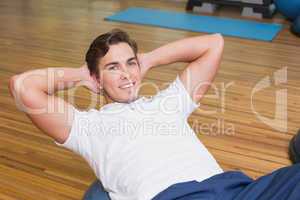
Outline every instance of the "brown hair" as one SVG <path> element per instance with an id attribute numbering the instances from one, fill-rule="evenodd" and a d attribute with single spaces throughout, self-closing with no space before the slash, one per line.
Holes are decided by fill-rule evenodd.
<path id="1" fill-rule="evenodd" d="M 86 54 L 86 55 L 85 59 L 89 70 L 91 75 L 95 74 L 98 79 L 99 73 L 98 65 L 101 58 L 105 56 L 109 49 L 109 46 L 123 42 L 127 43 L 132 49 L 136 57 L 137 55 L 138 48 L 136 42 L 130 38 L 128 34 L 120 29 L 112 29 L 111 31 L 100 35 L 92 42 Z"/>

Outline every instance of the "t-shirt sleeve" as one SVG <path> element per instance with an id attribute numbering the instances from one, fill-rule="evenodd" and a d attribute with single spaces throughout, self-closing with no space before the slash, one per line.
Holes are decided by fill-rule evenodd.
<path id="1" fill-rule="evenodd" d="M 59 146 L 64 147 L 78 154 L 87 159 L 90 158 L 91 153 L 90 128 L 89 128 L 93 122 L 92 118 L 93 119 L 95 112 L 94 108 L 88 111 L 81 111 L 73 107 L 74 112 L 72 125 L 68 136 L 64 143 L 59 143 L 55 141 L 53 142 Z"/>
<path id="2" fill-rule="evenodd" d="M 170 112 L 168 113 L 174 112 L 178 112 L 185 118 L 189 117 L 190 114 L 197 109 L 200 105 L 200 103 L 194 102 L 190 95 L 183 84 L 178 75 L 177 75 L 176 79 L 165 89 L 158 93 L 158 96 L 162 97 L 161 108 L 165 112 Z"/>

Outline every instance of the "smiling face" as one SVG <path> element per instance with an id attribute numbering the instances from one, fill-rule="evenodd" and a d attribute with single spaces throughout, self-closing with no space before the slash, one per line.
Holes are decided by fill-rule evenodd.
<path id="1" fill-rule="evenodd" d="M 104 89 L 106 98 L 109 98 L 110 101 L 117 102 L 125 102 L 127 103 L 133 101 L 137 98 L 138 94 L 138 89 L 141 82 L 141 76 L 139 64 L 133 50 L 128 44 L 124 42 L 120 42 L 109 46 L 109 49 L 105 56 L 101 58 L 99 64 L 99 68 L 100 86 Z"/>

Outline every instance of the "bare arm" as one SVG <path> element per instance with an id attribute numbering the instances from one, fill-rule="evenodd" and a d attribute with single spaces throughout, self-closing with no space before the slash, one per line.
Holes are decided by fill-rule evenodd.
<path id="1" fill-rule="evenodd" d="M 167 44 L 152 51 L 143 55 L 147 68 L 147 70 L 153 67 L 169 64 L 176 62 L 188 62 L 189 64 L 185 69 L 179 76 L 182 82 L 194 101 L 197 102 L 201 99 L 208 89 L 215 76 L 219 66 L 223 51 L 224 42 L 222 36 L 219 34 L 213 34 L 209 35 L 192 37 L 180 40 Z"/>
<path id="2" fill-rule="evenodd" d="M 73 118 L 74 107 L 60 98 L 53 95 L 56 91 L 71 88 L 80 84 L 85 85 L 95 92 L 97 92 L 97 85 L 89 75 L 86 66 L 79 68 L 57 68 L 39 69 L 30 71 L 11 77 L 9 86 L 11 94 L 12 94 L 18 107 L 27 114 L 34 124 L 48 135 L 60 143 L 64 142 L 68 136 L 72 124 Z"/>

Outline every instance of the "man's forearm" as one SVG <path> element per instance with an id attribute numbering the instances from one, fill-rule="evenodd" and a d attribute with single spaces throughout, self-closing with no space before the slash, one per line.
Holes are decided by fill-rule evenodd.
<path id="1" fill-rule="evenodd" d="M 12 77 L 10 85 L 14 87 L 10 89 L 15 93 L 20 94 L 26 93 L 27 90 L 38 90 L 47 94 L 50 95 L 54 93 L 58 90 L 67 89 L 72 87 L 82 80 L 82 73 L 81 68 L 49 68 L 45 69 L 39 69 L 26 72 Z"/>
<path id="2" fill-rule="evenodd" d="M 192 62 L 200 57 L 206 52 L 215 46 L 216 42 L 220 36 L 220 34 L 210 34 L 212 35 L 199 36 L 182 39 L 162 46 L 152 51 L 147 53 L 148 62 L 151 67 L 169 64 L 176 62 Z"/>

